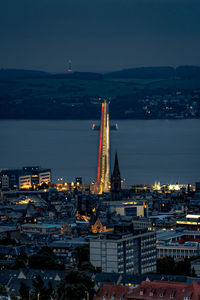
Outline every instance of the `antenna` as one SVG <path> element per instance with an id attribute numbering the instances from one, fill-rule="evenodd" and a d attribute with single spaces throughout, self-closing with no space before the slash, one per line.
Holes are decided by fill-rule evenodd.
<path id="1" fill-rule="evenodd" d="M 68 62 L 68 72 L 72 72 L 72 63 L 70 59 Z"/>

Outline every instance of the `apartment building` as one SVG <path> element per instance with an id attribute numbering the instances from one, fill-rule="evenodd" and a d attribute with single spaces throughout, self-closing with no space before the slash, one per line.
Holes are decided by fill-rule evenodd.
<path id="1" fill-rule="evenodd" d="M 146 230 L 135 230 L 132 232 L 117 232 L 116 230 L 111 233 L 103 234 L 94 239 L 90 240 L 90 262 L 96 267 L 100 267 L 102 270 L 102 272 L 110 272 L 130 274 L 144 274 L 148 272 L 152 272 L 156 271 L 156 237 L 154 232 L 149 232 Z"/>

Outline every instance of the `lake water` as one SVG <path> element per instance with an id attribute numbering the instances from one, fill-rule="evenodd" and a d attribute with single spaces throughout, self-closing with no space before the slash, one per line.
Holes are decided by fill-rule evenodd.
<path id="1" fill-rule="evenodd" d="M 119 131 L 111 131 L 111 167 L 113 167 L 113 163 L 115 151 L 117 150 L 122 179 L 125 179 L 125 184 L 148 183 L 153 183 L 156 181 L 163 183 L 194 183 L 200 180 L 200 120 L 123 120 L 118 122 L 119 127 Z M 52 169 L 53 181 L 56 182 L 58 178 L 62 177 L 64 181 L 74 181 L 75 177 L 82 176 L 84 183 L 88 183 L 95 179 L 96 173 L 98 142 L 98 138 L 99 132 L 91 130 L 93 121 L 63 121 L 19 120 L 0 120 L 0 169 L 5 168 L 16 168 L 28 165 L 38 165 Z M 111 120 L 111 125 L 115 122 Z"/>

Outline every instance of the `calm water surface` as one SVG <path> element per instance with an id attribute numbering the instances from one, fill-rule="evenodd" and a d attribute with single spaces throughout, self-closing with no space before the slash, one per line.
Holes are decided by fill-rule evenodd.
<path id="1" fill-rule="evenodd" d="M 153 183 L 156 181 L 163 183 L 193 183 L 200 180 L 200 120 L 128 120 L 118 122 L 119 126 L 119 131 L 111 131 L 111 167 L 113 166 L 114 154 L 117 149 L 118 153 L 121 175 L 125 180 L 125 184 L 146 183 Z M 43 167 L 51 167 L 54 181 L 62 177 L 66 181 L 71 181 L 78 176 L 82 176 L 85 184 L 95 179 L 97 159 L 98 139 L 98 131 L 91 131 L 92 121 L 62 121 L 12 120 L 2 120 L 0 123 L 0 168 L 15 168 L 27 165 L 39 165 Z"/>

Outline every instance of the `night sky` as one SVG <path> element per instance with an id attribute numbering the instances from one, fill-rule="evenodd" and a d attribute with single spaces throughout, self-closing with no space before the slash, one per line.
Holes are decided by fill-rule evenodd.
<path id="1" fill-rule="evenodd" d="M 53 72 L 64 72 L 69 59 L 71 59 L 73 70 L 78 71 L 90 71 L 101 72 L 133 67 L 168 65 L 172 66 L 185 65 L 200 65 L 200 0 L 0 0 L 0 68 L 13 68 L 36 69 Z"/>

